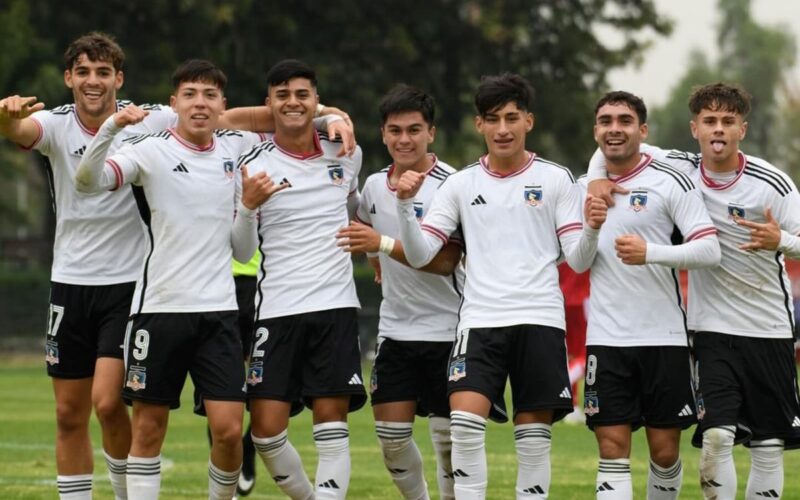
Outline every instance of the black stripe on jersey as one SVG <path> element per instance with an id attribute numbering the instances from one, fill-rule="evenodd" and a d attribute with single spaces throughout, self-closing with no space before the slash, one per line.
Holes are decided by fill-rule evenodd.
<path id="1" fill-rule="evenodd" d="M 328 142 L 335 143 L 342 143 L 342 141 L 340 138 L 336 139 L 330 139 L 327 133 L 325 132 L 318 131 L 318 135 L 320 139 Z"/>
<path id="2" fill-rule="evenodd" d="M 679 160 L 687 162 L 691 164 L 696 168 L 699 168 L 700 162 L 701 161 L 699 156 L 686 152 L 678 151 L 674 150 L 667 153 L 667 158 L 675 160 Z"/>
<path id="3" fill-rule="evenodd" d="M 459 297 L 460 299 L 462 296 L 462 292 L 463 291 L 459 290 L 457 279 L 456 272 L 451 273 L 451 279 L 453 288 L 456 293 Z"/>
<path id="4" fill-rule="evenodd" d="M 139 107 L 144 110 L 150 111 L 155 110 L 159 110 L 163 109 L 163 106 L 159 104 L 143 104 L 139 106 Z"/>
<path id="5" fill-rule="evenodd" d="M 233 136 L 238 137 L 244 137 L 241 131 L 230 129 L 215 129 L 213 134 L 217 137 Z"/>
<path id="6" fill-rule="evenodd" d="M 452 173 L 445 170 L 437 165 L 430 171 L 428 175 L 439 180 L 445 180 Z"/>
<path id="7" fill-rule="evenodd" d="M 777 173 L 755 164 L 748 161 L 744 170 L 744 174 L 757 178 L 769 184 L 775 188 L 782 197 L 789 193 L 792 189 L 789 183 Z"/>
<path id="8" fill-rule="evenodd" d="M 571 171 L 566 167 L 559 164 L 542 158 L 537 156 L 534 160 L 534 162 L 540 162 L 549 165 L 554 166 L 563 170 L 568 174 L 570 180 L 574 185 L 575 181 L 575 178 Z"/>
<path id="9" fill-rule="evenodd" d="M 166 130 L 160 132 L 148 134 L 143 134 L 130 137 L 122 140 L 124 142 L 130 144 L 137 144 L 149 138 L 158 138 L 166 140 L 171 136 L 170 132 Z"/>
<path id="10" fill-rule="evenodd" d="M 75 108 L 75 104 L 66 104 L 61 106 L 60 106 L 53 109 L 51 111 L 52 114 L 61 115 L 65 115 L 70 113 L 74 113 Z"/>
<path id="11" fill-rule="evenodd" d="M 671 269 L 671 273 L 675 287 L 677 302 L 682 315 L 684 331 L 687 336 L 687 346 L 688 344 L 688 331 L 687 318 L 682 302 L 683 298 L 681 292 L 681 290 L 677 272 L 675 268 Z"/>
<path id="12" fill-rule="evenodd" d="M 42 156 L 45 173 L 47 177 L 48 183 L 51 199 L 51 207 L 53 212 L 57 217 L 57 203 L 54 178 L 53 169 L 50 160 L 47 156 Z"/>
<path id="13" fill-rule="evenodd" d="M 679 185 L 680 185 L 684 192 L 687 192 L 695 189 L 694 184 L 689 177 L 671 166 L 655 161 L 651 161 L 650 167 L 656 170 L 664 173 L 674 178 Z"/>
<path id="14" fill-rule="evenodd" d="M 260 229 L 261 222 L 259 217 L 258 219 L 257 227 L 258 243 L 258 247 L 257 249 L 260 255 L 260 259 L 259 266 L 261 271 L 260 276 L 261 276 L 257 283 L 256 292 L 257 298 L 255 308 L 255 321 L 258 321 L 262 304 L 264 299 L 262 289 L 263 282 L 267 274 L 266 269 L 266 262 L 267 260 L 264 252 L 262 248 L 263 242 L 263 238 Z"/>
<path id="15" fill-rule="evenodd" d="M 256 158 L 264 151 L 271 151 L 276 148 L 272 141 L 265 141 L 253 147 L 249 150 L 241 155 L 238 160 L 237 165 L 239 168 L 243 165 L 253 161 Z"/>
<path id="16" fill-rule="evenodd" d="M 792 298 L 785 285 L 785 267 L 781 260 L 782 252 L 778 251 L 775 256 L 775 260 L 778 265 L 778 279 L 782 291 L 784 295 L 784 303 L 787 314 L 788 317 L 792 335 L 794 336 L 795 330 L 795 326 L 794 319 L 790 305 L 791 305 Z"/>
<path id="17" fill-rule="evenodd" d="M 134 104 L 132 101 L 128 100 L 117 100 L 116 103 L 117 110 L 119 110 L 123 108 Z"/>
<path id="18" fill-rule="evenodd" d="M 141 292 L 139 299 L 139 308 L 136 314 L 141 314 L 147 289 L 149 264 L 151 258 L 154 250 L 154 240 L 151 223 L 151 212 L 142 186 L 131 186 L 140 216 L 147 228 L 147 233 L 150 245 L 150 249 L 144 262 L 143 272 L 143 276 Z"/>

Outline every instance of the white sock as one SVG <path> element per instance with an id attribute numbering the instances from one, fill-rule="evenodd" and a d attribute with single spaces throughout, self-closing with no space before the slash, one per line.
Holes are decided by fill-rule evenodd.
<path id="1" fill-rule="evenodd" d="M 611 459 L 605 459 L 601 458 L 599 461 L 598 470 L 596 481 L 596 498 L 599 500 L 629 500 L 633 499 L 632 483 L 629 458 Z"/>
<path id="2" fill-rule="evenodd" d="M 92 474 L 84 474 L 82 475 L 57 475 L 57 483 L 60 500 L 92 500 Z"/>
<path id="3" fill-rule="evenodd" d="M 700 479 L 702 491 L 706 499 L 721 500 L 736 500 L 737 481 L 736 472 L 733 460 L 733 449 L 735 434 L 735 426 L 725 426 L 723 427 L 714 427 L 707 429 L 703 432 L 703 437 L 700 461 Z"/>
<path id="4" fill-rule="evenodd" d="M 382 452 L 385 465 L 390 474 L 393 481 L 405 499 L 410 500 L 428 500 L 427 485 L 425 481 L 422 464 L 422 457 L 416 444 L 412 438 L 413 428 L 413 422 L 398 422 L 376 421 L 376 432 Z"/>
<path id="5" fill-rule="evenodd" d="M 160 492 L 161 472 L 160 455 L 150 458 L 136 457 L 129 455 L 127 462 L 127 472 L 126 481 L 128 494 L 130 498 L 137 500 L 157 500 Z"/>
<path id="6" fill-rule="evenodd" d="M 235 496 L 240 472 L 240 468 L 234 471 L 224 471 L 216 467 L 209 459 L 208 468 L 208 496 L 209 500 L 230 500 Z"/>
<path id="7" fill-rule="evenodd" d="M 127 459 L 116 459 L 112 457 L 104 450 L 103 452 L 108 470 L 108 476 L 115 495 L 115 500 L 127 500 L 126 475 L 127 463 Z"/>
<path id="8" fill-rule="evenodd" d="M 516 486 L 516 498 L 537 498 L 542 499 L 547 498 L 551 479 L 550 455 L 551 445 L 551 425 L 542 423 L 514 425 L 515 443 L 518 461 L 518 470 Z"/>
<path id="9" fill-rule="evenodd" d="M 276 436 L 267 438 L 258 438 L 252 434 L 252 439 L 256 450 L 276 484 L 286 495 L 295 500 L 311 500 L 314 496 L 313 487 L 304 470 L 298 453 L 288 440 L 288 432 L 285 430 Z"/>
<path id="10" fill-rule="evenodd" d="M 451 432 L 452 450 L 451 457 L 455 484 L 454 489 L 456 497 L 464 500 L 485 499 L 488 482 L 488 475 L 485 448 L 485 436 L 486 420 L 480 416 L 469 412 L 461 411 L 452 411 L 450 428 Z"/>
<path id="11" fill-rule="evenodd" d="M 455 500 L 451 458 L 452 444 L 450 434 L 450 419 L 442 417 L 430 417 L 428 422 L 430 435 L 434 451 L 436 455 L 437 471 L 437 481 L 441 500 Z"/>
<path id="12" fill-rule="evenodd" d="M 761 500 L 767 498 L 780 498 L 782 494 L 784 479 L 783 461 L 784 441 L 780 439 L 770 439 L 768 440 L 750 442 L 751 464 L 745 499 L 750 500 Z"/>
<path id="13" fill-rule="evenodd" d="M 679 458 L 671 467 L 663 468 L 651 461 L 650 463 L 647 487 L 647 500 L 676 500 L 680 493 L 683 474 L 681 459 Z"/>
<path id="14" fill-rule="evenodd" d="M 316 487 L 316 499 L 345 499 L 349 485 L 351 466 L 349 451 L 349 434 L 347 422 L 327 422 L 313 425 L 313 434 L 319 458 L 315 479 Z"/>

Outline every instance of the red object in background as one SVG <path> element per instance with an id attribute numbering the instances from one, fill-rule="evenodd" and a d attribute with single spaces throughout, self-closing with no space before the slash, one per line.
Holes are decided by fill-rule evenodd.
<path id="1" fill-rule="evenodd" d="M 590 293 L 589 272 L 575 273 L 565 262 L 558 266 L 560 286 L 565 300 L 566 326 L 566 340 L 569 363 L 569 372 L 572 385 L 573 403 L 579 406 L 580 400 L 577 388 L 577 382 L 582 378 L 585 364 L 586 346 L 585 348 L 587 323 L 587 301 Z"/>

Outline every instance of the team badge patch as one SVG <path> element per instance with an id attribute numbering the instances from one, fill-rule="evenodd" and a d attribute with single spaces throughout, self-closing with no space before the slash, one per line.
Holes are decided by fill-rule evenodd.
<path id="1" fill-rule="evenodd" d="M 530 186 L 525 186 L 524 191 L 524 198 L 526 202 L 529 206 L 537 206 L 542 204 L 543 196 L 542 185 L 532 185 Z"/>
<path id="2" fill-rule="evenodd" d="M 741 204 L 729 203 L 728 208 L 728 218 L 735 222 L 737 219 L 744 218 L 746 213 L 744 208 Z"/>
<path id="3" fill-rule="evenodd" d="M 231 160 L 225 160 L 223 163 L 223 167 L 226 177 L 230 179 L 233 178 L 234 174 L 234 162 Z"/>
<path id="4" fill-rule="evenodd" d="M 704 401 L 702 396 L 699 392 L 696 396 L 696 400 L 697 416 L 698 420 L 702 420 L 704 418 L 706 409 L 705 411 Z"/>
<path id="5" fill-rule="evenodd" d="M 457 358 L 450 361 L 449 369 L 448 371 L 449 375 L 448 380 L 455 382 L 465 377 L 466 373 L 465 358 Z"/>
<path id="6" fill-rule="evenodd" d="M 370 394 L 372 394 L 377 390 L 378 386 L 377 375 L 376 371 L 373 366 L 373 369 L 370 378 Z"/>
<path id="7" fill-rule="evenodd" d="M 596 392 L 590 391 L 586 391 L 584 394 L 584 413 L 587 415 L 594 415 L 599 413 L 599 400 Z"/>
<path id="8" fill-rule="evenodd" d="M 142 390 L 146 388 L 146 368 L 139 366 L 131 366 L 129 368 L 126 380 L 126 387 L 134 391 Z"/>
<path id="9" fill-rule="evenodd" d="M 327 166 L 329 176 L 332 181 L 335 185 L 341 185 L 344 180 L 344 170 L 342 166 L 337 164 Z"/>
<path id="10" fill-rule="evenodd" d="M 246 382 L 250 385 L 254 386 L 262 382 L 263 378 L 263 368 L 262 363 L 258 362 L 250 365 L 248 369 Z"/>
<path id="11" fill-rule="evenodd" d="M 47 342 L 46 349 L 45 361 L 51 366 L 59 364 L 59 350 L 56 342 Z"/>
<path id="12" fill-rule="evenodd" d="M 413 204 L 413 207 L 417 220 L 422 220 L 423 218 L 423 206 L 422 202 L 416 202 L 416 200 Z"/>
<path id="13" fill-rule="evenodd" d="M 630 209 L 637 213 L 646 209 L 647 201 L 648 199 L 647 190 L 632 190 L 629 201 L 630 205 Z"/>

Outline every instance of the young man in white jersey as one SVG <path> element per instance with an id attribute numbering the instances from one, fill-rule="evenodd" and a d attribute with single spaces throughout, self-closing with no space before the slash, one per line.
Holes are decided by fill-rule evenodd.
<path id="1" fill-rule="evenodd" d="M 720 259 L 719 244 L 699 190 L 688 176 L 674 168 L 639 152 L 641 141 L 647 137 L 647 110 L 641 99 L 627 92 L 616 91 L 604 95 L 595 106 L 594 136 L 605 159 L 610 179 L 630 191 L 630 195 L 617 195 L 600 232 L 597 254 L 591 268 L 592 307 L 588 318 L 584 409 L 588 427 L 595 432 L 600 456 L 596 486 L 596 498 L 604 500 L 631 500 L 633 496 L 630 465 L 632 431 L 645 426 L 650 454 L 647 498 L 651 500 L 674 500 L 679 496 L 682 480 L 682 468 L 679 452 L 681 430 L 696 424 L 687 334 L 676 269 L 717 266 Z M 671 239 L 675 227 L 685 236 L 683 245 L 673 246 Z M 587 183 L 583 177 L 578 184 L 585 189 Z"/>
<path id="2" fill-rule="evenodd" d="M 800 197 L 792 180 L 765 160 L 743 154 L 738 145 L 745 138 L 750 96 L 740 87 L 716 83 L 697 88 L 689 100 L 689 107 L 692 113 L 691 130 L 700 147 L 701 155 L 643 147 L 643 151 L 662 156 L 663 160 L 689 173 L 702 190 L 706 206 L 718 232 L 722 253 L 720 267 L 690 271 L 688 329 L 694 331 L 693 346 L 698 380 L 697 407 L 700 424 L 693 440 L 696 447 L 701 445 L 700 480 L 705 498 L 723 500 L 736 499 L 737 479 L 733 461 L 733 445 L 742 442 L 751 449 L 751 464 L 745 499 L 780 498 L 783 488 L 783 450 L 800 446 L 800 411 L 793 346 L 793 317 L 789 283 L 783 256 L 799 258 Z"/>
<path id="3" fill-rule="evenodd" d="M 403 174 L 397 184 L 397 203 L 403 249 L 410 264 L 418 268 L 429 263 L 455 230 L 461 230 L 468 261 L 459 325 L 448 368 L 448 388 L 451 410 L 452 463 L 456 498 L 485 498 L 488 478 L 485 450 L 485 428 L 492 401 L 502 396 L 507 378 L 511 381 L 518 466 L 516 493 L 518 498 L 547 498 L 550 485 L 550 425 L 573 409 L 566 363 L 564 305 L 558 282 L 557 260 L 562 253 L 575 270 L 584 271 L 593 259 L 597 241 L 597 230 L 605 216 L 605 202 L 589 198 L 586 205 L 587 228 L 581 224 L 580 194 L 570 171 L 525 150 L 525 138 L 534 126 L 530 108 L 534 90 L 520 75 L 505 74 L 483 78 L 476 94 L 476 127 L 485 139 L 489 152 L 478 162 L 449 176 L 439 189 L 421 227 L 414 211 L 414 198 L 426 176 L 410 170 Z"/>
<path id="4" fill-rule="evenodd" d="M 207 414 L 212 440 L 208 474 L 209 499 L 229 499 L 234 497 L 242 458 L 241 430 L 244 407 L 244 373 L 234 283 L 230 270 L 231 257 L 246 262 L 253 254 L 239 251 L 242 246 L 233 239 L 232 226 L 241 182 L 242 186 L 241 205 L 252 208 L 281 188 L 262 175 L 251 178 L 235 169 L 237 155 L 263 140 L 262 134 L 215 129 L 225 108 L 224 88 L 227 80 L 222 71 L 208 61 L 190 60 L 181 65 L 173 75 L 174 95 L 169 99 L 178 116 L 176 127 L 162 132 L 129 138 L 126 145 L 104 161 L 109 146 L 120 129 L 143 120 L 147 112 L 130 105 L 107 119 L 91 142 L 77 170 L 75 181 L 79 191 L 94 192 L 132 184 L 147 232 L 148 252 L 135 289 L 125 341 L 126 374 L 122 396 L 133 403 L 132 442 L 127 465 L 127 490 L 132 498 L 148 500 L 157 498 L 160 490 L 160 451 L 166 432 L 170 409 L 179 407 L 181 391 L 188 372 L 200 397 L 197 410 Z"/>
<path id="5" fill-rule="evenodd" d="M 383 286 L 378 341 L 369 387 L 378 438 L 386 468 L 405 499 L 429 499 L 420 451 L 412 438 L 414 415 L 429 416 L 429 429 L 437 461 L 437 476 L 440 498 L 454 499 L 452 470 L 450 458 L 449 408 L 445 375 L 458 320 L 457 316 L 463 282 L 463 269 L 454 272 L 461 259 L 461 240 L 454 235 L 435 261 L 423 269 L 442 276 L 419 271 L 408 266 L 397 238 L 399 233 L 395 204 L 396 185 L 401 175 L 409 170 L 424 174 L 425 182 L 415 200 L 414 208 L 419 219 L 424 219 L 434 194 L 443 181 L 455 170 L 428 151 L 436 132 L 434 124 L 435 105 L 432 96 L 408 85 L 398 85 L 385 96 L 380 105 L 382 139 L 393 161 L 390 166 L 368 177 L 363 188 L 355 222 L 339 232 L 340 244 L 351 252 L 367 252 L 370 263 L 376 270 L 376 280 Z"/>
<path id="6" fill-rule="evenodd" d="M 361 165 L 360 149 L 351 157 L 336 157 L 337 145 L 326 135 L 316 133 L 311 122 L 318 100 L 314 70 L 298 60 L 281 60 L 267 74 L 268 92 L 267 106 L 271 108 L 276 126 L 274 137 L 241 156 L 238 162 L 252 173 L 263 172 L 285 188 L 254 211 L 242 210 L 234 227 L 250 237 L 253 251 L 259 242 L 262 259 L 257 297 L 257 323 L 247 378 L 253 440 L 257 450 L 278 487 L 291 498 L 345 498 L 350 476 L 349 436 L 347 414 L 362 407 L 366 399 L 361 372 L 356 310 L 359 306 L 352 274 L 351 258 L 337 247 L 335 233 L 346 224 L 358 205 L 358 175 Z M 314 490 L 305 473 L 298 454 L 288 440 L 289 417 L 302 409 L 303 402 L 313 410 L 314 437 L 319 457 Z"/>

